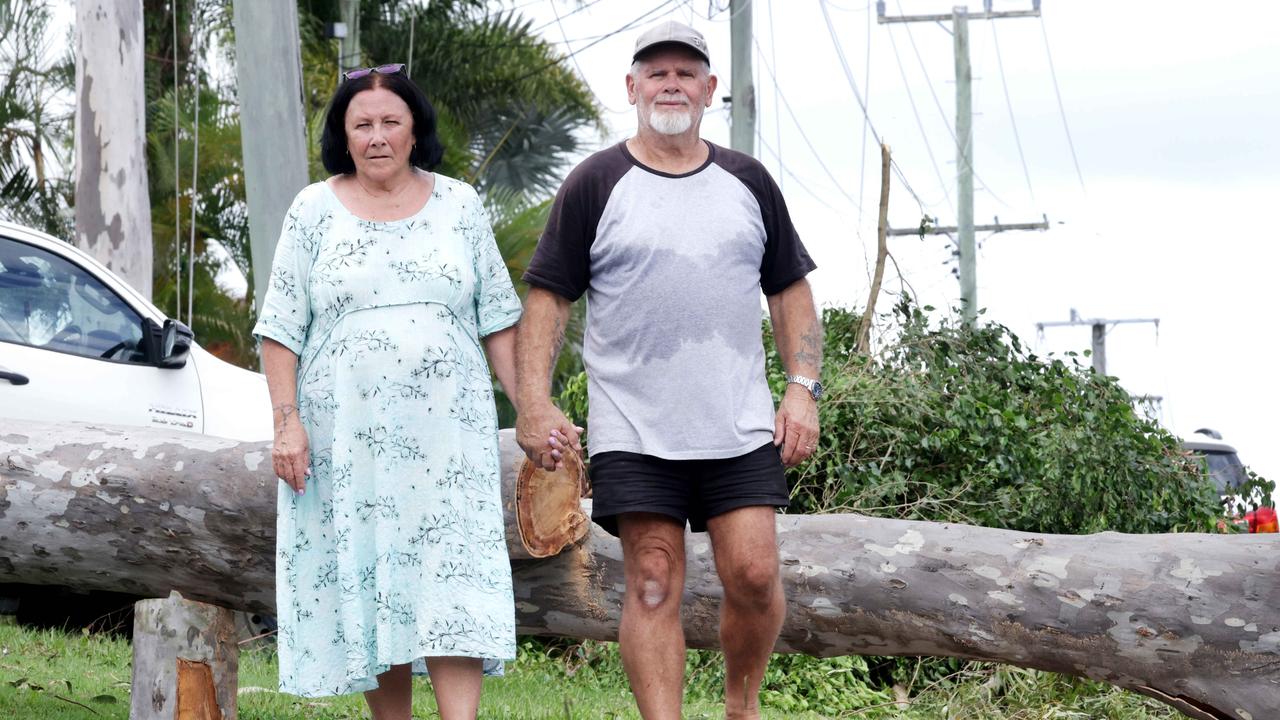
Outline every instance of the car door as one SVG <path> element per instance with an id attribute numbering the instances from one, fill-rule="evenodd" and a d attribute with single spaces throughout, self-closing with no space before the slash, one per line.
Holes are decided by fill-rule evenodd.
<path id="1" fill-rule="evenodd" d="M 54 251 L 0 235 L 0 417 L 57 422 L 74 421 L 174 428 L 202 433 L 203 417 L 198 377 L 193 362 L 176 369 L 162 369 L 154 366 L 144 316 L 85 267 Z"/>

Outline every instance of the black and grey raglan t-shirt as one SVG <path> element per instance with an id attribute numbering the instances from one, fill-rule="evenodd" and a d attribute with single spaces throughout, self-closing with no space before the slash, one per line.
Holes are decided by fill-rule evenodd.
<path id="1" fill-rule="evenodd" d="M 545 230 L 523 279 L 573 301 L 587 292 L 588 317 L 584 340 L 584 361 L 588 373 L 590 452 L 627 451 L 671 459 L 712 459 L 740 456 L 773 441 L 774 409 L 765 378 L 760 295 L 780 292 L 815 268 L 793 226 L 781 193 L 763 166 L 750 156 L 710 144 L 707 163 L 690 173 L 674 175 L 646 168 L 631 155 L 624 142 L 592 155 L 571 172 L 558 193 Z"/>

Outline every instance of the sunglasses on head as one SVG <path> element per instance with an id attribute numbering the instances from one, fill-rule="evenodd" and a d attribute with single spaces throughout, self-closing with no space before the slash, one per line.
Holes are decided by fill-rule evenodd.
<path id="1" fill-rule="evenodd" d="M 372 73 L 376 73 L 386 75 L 391 75 L 403 73 L 406 66 L 404 63 L 394 63 L 360 69 L 356 69 L 344 72 L 342 76 L 344 81 L 355 80 L 367 76 Z"/>

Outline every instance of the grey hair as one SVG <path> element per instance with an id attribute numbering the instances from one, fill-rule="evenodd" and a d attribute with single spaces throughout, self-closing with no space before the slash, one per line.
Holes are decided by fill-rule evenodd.
<path id="1" fill-rule="evenodd" d="M 645 61 L 637 59 L 633 61 L 629 73 L 633 79 L 638 78 L 639 71 L 644 62 Z M 704 77 L 709 77 L 711 73 L 710 69 L 710 65 L 708 61 L 700 58 L 700 65 L 702 66 Z"/>

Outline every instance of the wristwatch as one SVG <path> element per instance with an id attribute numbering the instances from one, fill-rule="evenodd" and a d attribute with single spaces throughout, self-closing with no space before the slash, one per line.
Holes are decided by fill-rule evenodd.
<path id="1" fill-rule="evenodd" d="M 794 383 L 800 385 L 808 390 L 814 400 L 817 401 L 821 398 L 824 389 L 820 381 L 799 375 L 787 375 L 786 380 L 788 384 Z"/>

